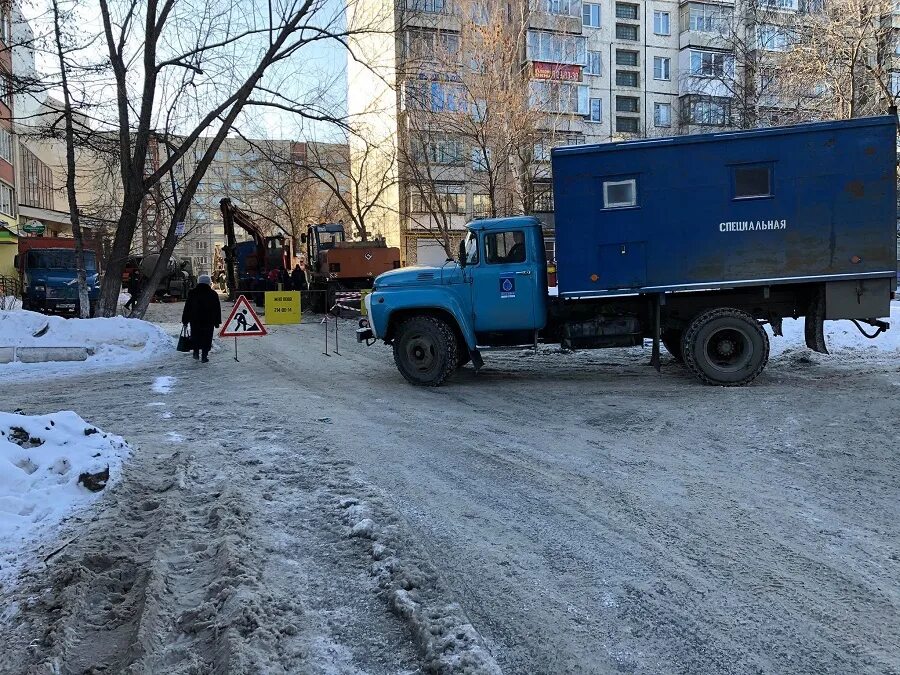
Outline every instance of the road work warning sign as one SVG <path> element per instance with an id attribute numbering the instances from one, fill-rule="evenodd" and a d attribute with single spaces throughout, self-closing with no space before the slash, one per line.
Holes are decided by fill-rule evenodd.
<path id="1" fill-rule="evenodd" d="M 262 322 L 256 314 L 245 296 L 241 295 L 238 298 L 231 313 L 220 331 L 220 337 L 264 336 L 268 334 Z"/>
<path id="2" fill-rule="evenodd" d="M 301 304 L 299 291 L 266 291 L 264 304 L 266 320 L 270 325 L 277 324 L 298 324 L 301 320 Z"/>

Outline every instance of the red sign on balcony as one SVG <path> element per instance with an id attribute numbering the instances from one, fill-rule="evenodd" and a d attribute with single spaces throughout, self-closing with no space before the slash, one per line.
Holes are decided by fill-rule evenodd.
<path id="1" fill-rule="evenodd" d="M 582 66 L 535 61 L 533 64 L 533 72 L 532 76 L 536 79 L 553 79 L 571 81 L 581 81 L 582 77 Z"/>

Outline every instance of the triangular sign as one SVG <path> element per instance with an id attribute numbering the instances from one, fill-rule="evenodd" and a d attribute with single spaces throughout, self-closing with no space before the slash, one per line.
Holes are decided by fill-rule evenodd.
<path id="1" fill-rule="evenodd" d="M 245 296 L 241 295 L 236 301 L 232 311 L 220 332 L 220 337 L 266 336 L 267 332 L 262 322 L 253 309 Z"/>

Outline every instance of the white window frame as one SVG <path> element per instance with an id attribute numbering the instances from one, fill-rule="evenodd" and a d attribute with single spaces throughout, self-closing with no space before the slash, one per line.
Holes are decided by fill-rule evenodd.
<path id="1" fill-rule="evenodd" d="M 584 73 L 590 75 L 602 75 L 602 51 L 587 50 L 587 62 L 584 69 Z"/>
<path id="2" fill-rule="evenodd" d="M 12 135 L 10 131 L 0 126 L 0 157 L 12 165 L 13 151 Z"/>
<path id="3" fill-rule="evenodd" d="M 654 102 L 654 126 L 662 128 L 668 128 L 672 126 L 672 104 L 667 102 Z M 665 123 L 661 122 L 660 113 L 663 109 L 667 110 L 667 119 Z"/>
<path id="4" fill-rule="evenodd" d="M 601 123 L 603 120 L 603 114 L 602 98 L 589 98 L 589 112 L 588 121 L 595 123 Z"/>
<path id="5" fill-rule="evenodd" d="M 630 179 L 615 181 L 603 181 L 603 187 L 604 209 L 612 209 L 631 208 L 637 206 L 636 179 Z M 624 186 L 629 184 L 631 188 L 631 200 L 627 202 L 610 202 L 609 197 L 609 188 L 614 187 Z"/>
<path id="6" fill-rule="evenodd" d="M 701 78 L 718 79 L 729 78 L 733 76 L 733 70 L 734 58 L 730 53 L 726 52 L 692 49 L 689 56 L 690 60 L 689 67 L 690 76 Z M 699 68 L 695 67 L 699 64 Z"/>
<path id="7" fill-rule="evenodd" d="M 588 2 L 584 2 L 582 6 L 582 21 L 584 27 L 596 28 L 600 28 L 602 24 L 602 18 L 601 5 L 598 3 Z"/>
<path id="8" fill-rule="evenodd" d="M 0 213 L 12 217 L 16 217 L 15 201 L 16 201 L 14 188 L 6 183 L 0 183 Z"/>
<path id="9" fill-rule="evenodd" d="M 671 81 L 671 57 L 654 56 L 653 69 L 653 76 L 654 80 L 663 81 Z"/>
<path id="10" fill-rule="evenodd" d="M 658 11 L 654 11 L 654 34 L 658 35 L 667 36 L 671 35 L 671 16 L 670 12 L 665 12 L 656 10 Z M 665 17 L 665 26 L 663 26 L 663 17 Z"/>

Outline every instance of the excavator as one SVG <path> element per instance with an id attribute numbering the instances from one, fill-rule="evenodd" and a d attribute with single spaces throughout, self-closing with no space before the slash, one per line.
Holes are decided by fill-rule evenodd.
<path id="1" fill-rule="evenodd" d="M 285 233 L 267 237 L 248 214 L 233 204 L 230 198 L 223 198 L 220 202 L 226 240 L 223 250 L 225 261 L 225 269 L 229 300 L 234 300 L 240 292 L 266 290 L 266 277 L 272 269 L 291 271 L 294 258 L 292 237 Z M 236 238 L 236 225 L 251 235 L 252 240 L 239 242 Z M 261 303 L 261 295 L 256 300 Z"/>

